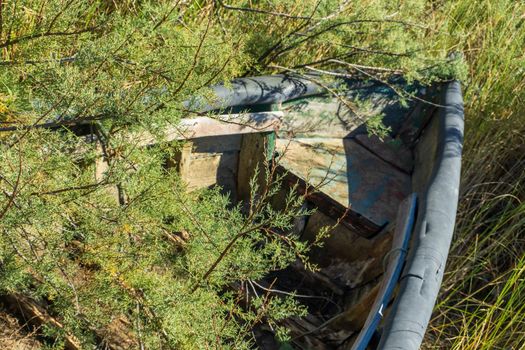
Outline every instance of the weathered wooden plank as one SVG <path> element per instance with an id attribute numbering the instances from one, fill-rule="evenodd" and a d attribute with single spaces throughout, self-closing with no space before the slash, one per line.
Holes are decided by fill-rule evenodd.
<path id="1" fill-rule="evenodd" d="M 190 139 L 193 144 L 193 153 L 218 153 L 225 152 L 240 151 L 243 134 L 237 134 L 235 135 L 228 135 L 212 136 Z"/>
<path id="2" fill-rule="evenodd" d="M 278 163 L 311 185 L 319 188 L 319 190 L 327 194 L 333 199 L 345 207 L 349 206 L 346 162 L 342 141 L 341 139 L 309 138 L 311 139 L 297 139 L 289 140 L 279 139 L 277 142 L 277 148 L 280 155 Z"/>
<path id="3" fill-rule="evenodd" d="M 379 291 L 380 283 L 377 281 L 363 288 L 363 291 L 356 296 L 350 306 L 334 320 L 331 326 L 336 329 L 350 329 L 354 331 L 359 331 L 363 326 L 365 324 L 367 315 L 368 315 L 376 297 Z"/>
<path id="4" fill-rule="evenodd" d="M 392 89 L 379 82 L 354 80 L 346 82 L 348 89 L 337 98 L 328 94 L 320 96 L 301 98 L 275 105 L 278 110 L 286 111 L 280 130 L 281 134 L 294 137 L 332 137 L 342 138 L 359 133 L 367 133 L 364 120 L 371 116 L 383 115 L 382 120 L 385 125 L 391 129 L 390 134 L 393 136 L 397 134 L 406 116 L 409 112 L 409 108 L 399 103 L 399 98 Z"/>
<path id="5" fill-rule="evenodd" d="M 179 152 L 176 153 L 173 160 L 176 167 L 177 171 L 180 175 L 182 179 L 186 179 L 191 176 L 189 171 L 190 169 L 191 159 L 193 144 L 191 141 L 186 141 L 182 146 Z"/>
<path id="6" fill-rule="evenodd" d="M 322 191 L 314 191 L 312 186 L 289 170 L 278 164 L 276 173 L 283 176 L 284 187 L 289 188 L 296 186 L 297 193 L 301 195 L 307 194 L 305 199 L 314 204 L 317 210 L 334 219 L 339 220 L 342 225 L 364 237 L 371 237 L 380 231 L 382 227 L 374 223 L 366 218 L 343 205 Z"/>
<path id="7" fill-rule="evenodd" d="M 164 140 L 168 142 L 176 140 L 185 140 L 206 137 L 215 137 L 219 136 L 271 132 L 277 130 L 281 122 L 282 112 L 260 112 L 258 113 L 252 113 L 225 115 L 220 115 L 212 118 L 210 117 L 185 118 L 176 126 L 167 127 L 164 131 Z M 145 132 L 138 135 L 133 135 L 132 138 L 142 146 L 152 145 L 156 143 L 157 139 L 150 134 Z"/>
<path id="8" fill-rule="evenodd" d="M 235 200 L 237 189 L 237 172 L 239 157 L 243 135 L 273 133 L 279 126 L 282 112 L 262 112 L 260 113 L 252 113 L 225 115 L 214 117 L 203 117 L 183 119 L 179 125 L 166 128 L 164 132 L 164 142 L 187 140 L 188 141 L 174 157 L 167 160 L 167 167 L 176 167 L 182 178 L 187 182 L 189 190 L 219 185 L 232 194 L 232 199 Z M 97 145 L 99 157 L 95 161 L 95 181 L 101 181 L 109 169 L 109 165 L 103 154 L 101 147 Z M 147 132 L 125 135 L 140 147 L 146 147 L 156 143 L 157 139 Z M 80 155 L 87 151 L 89 144 L 100 143 L 93 134 L 81 141 L 74 151 Z M 119 201 L 119 192 L 117 188 L 112 187 L 108 190 Z M 251 158 L 249 151 L 244 152 L 246 159 Z"/>
<path id="9" fill-rule="evenodd" d="M 188 186 L 188 190 L 193 190 L 210 187 L 215 185 L 219 185 L 226 191 L 235 194 L 236 190 L 236 178 L 239 156 L 238 152 L 223 152 L 225 153 L 207 154 L 199 154 L 193 153 L 190 161 L 190 165 L 188 171 L 183 177 Z"/>
<path id="10" fill-rule="evenodd" d="M 175 167 L 181 178 L 187 185 L 188 190 L 191 191 L 216 185 L 221 186 L 226 192 L 230 192 L 234 199 L 236 195 L 236 181 L 239 153 L 241 145 L 242 135 L 225 135 L 214 137 L 206 137 L 193 139 L 184 143 L 180 151 L 175 154 L 174 158 L 168 161 L 168 167 Z"/>
<path id="11" fill-rule="evenodd" d="M 415 220 L 416 208 L 416 195 L 412 194 L 401 203 L 396 221 L 395 231 L 393 235 L 393 240 L 391 248 L 383 260 L 387 260 L 388 264 L 382 278 L 379 290 L 372 305 L 368 310 L 368 315 L 365 323 L 352 349 L 353 350 L 366 349 L 369 342 L 383 317 L 383 312 L 387 307 L 392 297 L 392 294 L 400 276 L 407 252 L 409 242 Z"/>
<path id="12" fill-rule="evenodd" d="M 309 139 L 278 140 L 277 146 L 282 156 L 279 161 L 281 165 L 290 170 L 297 176 L 316 187 L 343 206 L 351 208 L 353 212 L 358 213 L 377 225 L 382 226 L 395 219 L 397 207 L 401 201 L 409 192 L 411 188 L 409 175 L 397 169 L 351 139 L 307 138 Z"/>
<path id="13" fill-rule="evenodd" d="M 374 135 L 357 134 L 353 139 L 368 150 L 378 156 L 378 157 L 402 171 L 408 174 L 412 172 L 413 166 L 413 156 L 411 150 L 403 144 L 402 140 L 394 139 L 388 136 L 383 139 L 383 140 Z"/>
<path id="14" fill-rule="evenodd" d="M 178 126 L 167 128 L 164 132 L 165 136 L 164 141 L 189 140 L 173 158 L 166 161 L 168 167 L 176 167 L 182 178 L 187 182 L 189 191 L 218 184 L 236 198 L 237 186 L 237 172 L 239 157 L 243 135 L 269 133 L 278 128 L 282 112 L 263 112 L 218 116 L 214 118 L 204 117 L 183 119 Z M 158 139 L 147 133 L 127 135 L 136 144 L 143 147 L 155 144 Z M 101 149 L 99 151 L 100 157 L 96 160 L 95 169 L 95 180 L 101 181 L 109 167 Z M 86 143 L 99 142 L 93 137 L 87 137 L 77 148 L 77 153 L 81 154 L 86 148 Z M 260 150 L 244 151 L 246 160 L 251 158 L 250 152 L 256 152 Z M 111 188 L 111 192 L 118 200 L 118 192 L 117 188 Z M 253 174 L 253 169 L 248 171 L 247 176 Z"/>
<path id="15" fill-rule="evenodd" d="M 405 119 L 397 137 L 401 139 L 407 146 L 412 147 L 421 135 L 422 130 L 424 130 L 438 107 L 438 106 L 432 103 L 439 99 L 435 98 L 439 95 L 440 87 L 438 86 L 425 87 L 426 91 L 422 94 L 422 98 L 424 101 L 419 101 L 415 104 L 408 115 Z M 423 102 L 428 101 L 431 103 L 427 103 Z"/>
<path id="16" fill-rule="evenodd" d="M 245 134 L 275 132 L 280 126 L 283 112 L 266 112 L 224 115 L 220 115 L 212 118 L 208 117 L 186 118 L 181 120 L 178 125 L 166 127 L 163 132 L 165 142 L 201 139 L 202 147 L 213 147 L 210 143 L 205 140 L 213 140 L 215 146 L 220 145 L 222 141 L 230 142 L 232 149 L 239 146 L 241 136 Z M 154 145 L 158 142 L 158 138 L 147 132 L 141 132 L 139 133 L 130 133 L 124 136 L 137 146 L 141 147 Z M 88 150 L 91 144 L 99 142 L 95 135 L 91 134 L 81 138 L 75 148 L 72 152 L 80 156 Z M 219 139 L 212 139 L 222 137 L 219 142 L 215 142 Z M 232 139 L 226 138 L 229 136 L 233 137 Z"/>
<path id="17" fill-rule="evenodd" d="M 291 135 L 295 137 L 338 137 L 343 138 L 358 127 L 362 122 L 339 100 L 331 96 L 322 96 L 320 97 L 312 97 L 290 101 L 278 106 L 279 109 L 285 112 L 280 130 L 280 134 Z"/>
<path id="18" fill-rule="evenodd" d="M 260 133 L 258 134 L 247 134 L 243 136 L 240 153 L 239 154 L 239 162 L 237 178 L 237 189 L 238 199 L 246 201 L 250 199 L 251 191 L 250 182 L 257 168 L 259 172 L 257 182 L 259 186 L 259 193 L 263 192 L 266 185 L 265 182 L 266 174 L 265 163 L 269 159 L 268 155 L 274 149 L 275 137 L 273 133 Z"/>
<path id="19" fill-rule="evenodd" d="M 319 266 L 320 272 L 327 276 L 342 289 L 351 289 L 367 283 L 381 275 L 383 271 L 382 259 L 391 246 L 392 238 L 391 230 L 385 229 L 371 238 L 364 237 L 354 229 L 349 229 L 343 225 L 336 226 L 337 220 L 328 216 L 320 211 L 316 211 L 309 219 L 306 226 L 303 238 L 309 241 L 313 241 L 320 230 L 326 227 L 333 227 L 329 236 L 323 240 L 323 246 L 312 250 L 310 256 L 313 262 Z"/>

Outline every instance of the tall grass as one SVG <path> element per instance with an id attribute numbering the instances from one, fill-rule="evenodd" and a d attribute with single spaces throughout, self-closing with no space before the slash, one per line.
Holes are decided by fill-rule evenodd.
<path id="1" fill-rule="evenodd" d="M 352 63 L 385 66 L 389 68 L 421 68 L 430 56 L 440 57 L 440 51 L 463 51 L 470 68 L 469 78 L 464 85 L 466 116 L 466 130 L 461 199 L 458 216 L 456 235 L 451 251 L 441 295 L 423 347 L 430 349 L 519 349 L 525 342 L 525 29 L 525 2 L 514 0 L 399 1 L 391 5 L 386 1 L 373 0 L 348 2 L 338 14 L 350 23 L 369 18 L 388 18 L 392 23 L 341 26 L 335 31 L 328 31 L 334 1 L 274 1 L 276 13 L 293 12 L 304 17 L 318 8 L 320 18 L 328 17 L 313 25 L 304 28 L 302 22 L 281 16 L 263 16 L 253 12 L 227 11 L 223 8 L 211 10 L 219 1 L 194 1 L 179 20 L 188 20 L 201 14 L 205 17 L 216 12 L 220 14 L 215 28 L 203 30 L 207 21 L 196 21 L 192 33 L 208 33 L 210 42 L 230 42 L 232 50 L 224 45 L 203 45 L 202 56 L 214 61 L 196 60 L 193 51 L 178 51 L 170 56 L 163 50 L 157 50 L 157 61 L 163 69 L 165 57 L 177 57 L 177 70 L 190 72 L 194 88 L 213 80 L 235 75 L 250 65 L 249 74 L 265 73 L 273 63 L 296 68 L 332 55 L 342 55 Z M 46 57 L 60 45 L 45 45 L 41 39 L 38 46 L 27 48 L 27 58 Z M 185 46 L 200 47 L 199 40 L 207 36 L 185 34 L 181 29 L 180 40 L 185 40 Z M 217 62 L 226 62 L 215 77 L 197 74 L 193 71 L 212 73 L 205 67 L 214 66 Z M 175 80 L 175 90 L 190 94 L 194 92 L 189 85 Z M 24 12 L 30 20 L 29 27 L 45 22 L 29 10 Z M 3 49 L 4 60 L 11 60 L 25 51 Z M 431 52 L 423 52 L 420 44 L 425 30 Z M 149 51 L 147 55 L 135 55 L 150 67 L 152 63 Z M 234 6 L 245 6 L 249 1 L 223 1 Z M 301 28 L 310 31 L 313 40 L 305 41 Z M 108 84 L 111 93 L 98 92 L 100 96 L 118 96 Z M 217 47 L 223 47 L 221 60 L 214 56 Z M 402 61 L 398 52 L 415 52 Z M 58 91 L 71 91 L 69 85 L 58 85 Z M 23 75 L 12 74 L 12 80 L 18 84 Z M 0 99 L 0 114 L 9 112 Z M 24 17 L 20 17 L 20 23 L 14 26 L 24 30 Z M 136 39 L 147 47 L 155 42 Z M 128 92 L 130 87 L 123 74 L 123 85 Z M 44 81 L 51 83 L 58 81 L 51 75 Z M 51 14 L 47 19 L 52 25 L 57 18 Z M 370 56 L 369 52 L 392 51 Z M 407 24 L 424 21 L 426 26 Z M 165 300 L 159 294 L 153 294 L 160 302 Z M 403 20 L 404 24 L 393 24 L 394 20 Z M 422 15 L 429 7 L 428 19 Z M 138 91 L 143 91 L 141 86 L 133 84 Z M 72 51 L 78 43 L 71 41 Z M 208 319 L 203 319 L 202 325 L 208 325 Z M 127 110 L 128 102 L 121 102 Z"/>
<path id="2" fill-rule="evenodd" d="M 465 84 L 466 130 L 461 195 L 456 232 L 442 288 L 442 293 L 426 337 L 424 348 L 469 349 L 520 349 L 525 345 L 525 95 L 525 6 L 523 2 L 504 0 L 492 1 L 461 0 L 445 5 L 442 25 L 449 31 L 449 44 L 464 52 L 470 68 L 469 80 Z"/>

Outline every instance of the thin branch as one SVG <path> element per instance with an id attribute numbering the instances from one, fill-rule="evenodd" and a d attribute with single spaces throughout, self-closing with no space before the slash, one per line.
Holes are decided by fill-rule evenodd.
<path id="1" fill-rule="evenodd" d="M 30 125 L 21 125 L 5 127 L 0 127 L 0 132 L 8 132 L 22 130 L 27 130 L 45 128 L 54 128 L 64 126 L 72 126 L 84 124 L 99 121 L 105 117 L 102 114 L 97 116 L 85 117 L 86 118 L 67 120 L 63 120 L 54 122 L 38 123 L 34 123 Z M 0 125 L 5 123 L 1 122 Z"/>
<path id="2" fill-rule="evenodd" d="M 232 52 L 230 54 L 225 61 L 221 67 L 204 83 L 199 86 L 196 90 L 196 92 L 205 87 L 209 86 L 214 79 L 220 74 L 222 73 L 230 61 L 237 53 L 240 46 L 240 41 L 238 41 L 235 46 L 235 50 Z"/>
<path id="3" fill-rule="evenodd" d="M 269 223 L 261 223 L 246 230 L 238 233 L 233 238 L 223 250 L 219 256 L 212 265 L 198 282 L 194 286 L 191 290 L 191 294 L 195 292 L 203 281 L 206 281 L 219 264 L 226 256 L 235 243 L 241 238 L 252 232 L 257 230 L 263 227 Z"/>
<path id="4" fill-rule="evenodd" d="M 398 57 L 407 57 L 416 52 L 420 51 L 422 50 L 415 50 L 402 53 L 385 51 L 372 49 L 370 48 L 366 48 L 353 46 L 351 45 L 341 44 L 340 46 L 347 48 L 350 48 L 357 51 L 367 53 L 382 55 Z"/>
<path id="5" fill-rule="evenodd" d="M 0 66 L 17 65 L 33 64 L 54 63 L 61 63 L 72 62 L 77 58 L 74 56 L 70 56 L 72 57 L 67 57 L 56 59 L 35 60 L 19 61 L 0 61 Z"/>
<path id="6" fill-rule="evenodd" d="M 279 48 L 286 39 L 297 33 L 305 27 L 312 19 L 317 9 L 320 4 L 320 1 L 318 1 L 315 6 L 314 9 L 308 19 L 307 19 L 302 23 L 295 28 L 294 28 L 287 34 L 278 40 L 273 46 L 269 48 L 257 59 L 257 63 L 261 63 L 262 62 L 275 50 Z M 321 19 L 320 21 L 317 23 L 321 23 Z M 252 71 L 250 71 L 246 73 L 250 73 Z"/>
<path id="7" fill-rule="evenodd" d="M 22 159 L 21 150 L 19 147 L 19 160 L 17 177 L 15 181 L 11 195 L 9 197 L 8 202 L 0 214 L 0 220 L 3 218 L 9 209 L 13 204 L 19 188 L 22 171 Z"/>
<path id="8" fill-rule="evenodd" d="M 301 74 L 302 78 L 309 80 L 320 86 L 327 91 L 336 98 L 347 108 L 355 114 L 355 115 L 360 121 L 365 122 L 366 120 L 366 115 L 362 115 L 362 114 L 355 105 L 350 102 L 344 98 L 335 90 L 329 86 L 318 79 L 315 79 L 314 77 L 302 74 L 297 70 L 277 65 L 269 65 L 268 68 L 275 68 L 291 72 L 298 74 Z M 354 78 L 349 75 L 339 75 L 339 77 L 350 78 Z"/>
<path id="9" fill-rule="evenodd" d="M 103 118 L 102 116 L 93 118 L 94 119 L 86 118 L 81 119 L 83 120 L 63 121 L 60 120 L 56 122 L 44 123 L 40 122 L 45 118 L 58 106 L 65 100 L 65 95 L 64 95 L 56 102 L 43 114 L 34 122 L 30 125 L 25 125 L 14 127 L 10 127 L 0 128 L 0 132 L 5 131 L 26 130 L 19 138 L 9 145 L 8 149 L 9 148 L 13 147 L 16 143 L 20 142 L 23 138 L 27 136 L 30 130 L 36 128 L 45 128 L 64 125 L 74 125 L 82 123 L 84 121 L 95 121 Z M 120 50 L 132 37 L 137 30 L 136 27 L 122 42 L 117 48 L 110 53 L 113 58 Z M 109 54 L 96 66 L 94 70 L 86 79 L 91 79 L 92 76 L 96 75 L 101 68 L 109 59 Z M 74 99 L 72 98 L 68 104 L 68 108 Z"/>
<path id="10" fill-rule="evenodd" d="M 293 15 L 285 13 L 271 11 L 258 9 L 254 8 L 241 7 L 237 7 L 226 4 L 221 0 L 215 0 L 220 6 L 226 9 L 253 13 L 270 15 L 274 16 L 287 18 L 291 19 L 310 20 L 312 16 L 305 16 Z"/>
<path id="11" fill-rule="evenodd" d="M 99 28 L 102 25 L 98 25 L 75 31 L 67 32 L 68 31 L 62 32 L 51 32 L 35 33 L 28 35 L 19 37 L 14 39 L 10 39 L 0 44 L 0 48 L 2 48 L 17 44 L 21 42 L 30 40 L 44 37 L 61 36 L 68 36 L 77 35 L 88 32 L 92 32 Z"/>
<path id="12" fill-rule="evenodd" d="M 282 290 L 270 288 L 267 288 L 252 280 L 248 280 L 256 286 L 268 292 L 286 295 L 299 298 L 304 298 L 321 299 L 325 300 L 336 306 L 339 310 L 340 313 L 342 311 L 340 306 L 328 297 L 313 295 L 305 295 L 292 292 L 287 292 Z"/>
<path id="13" fill-rule="evenodd" d="M 383 79 L 366 71 L 369 67 L 362 69 L 360 65 L 351 64 L 343 61 L 337 61 L 340 63 L 345 64 L 349 66 L 368 77 L 381 83 L 387 86 L 399 96 L 403 98 L 412 98 L 419 101 L 424 103 L 430 105 L 437 107 L 445 107 L 444 105 L 438 104 L 428 100 L 421 98 L 414 94 L 405 91 L 394 86 L 394 85 Z M 343 77 L 351 77 L 346 74 L 324 71 L 326 75 L 327 74 Z M 307 69 L 314 70 L 318 70 L 311 67 L 306 67 Z M 386 68 L 376 68 L 376 70 L 381 69 L 386 70 Z"/>
<path id="14" fill-rule="evenodd" d="M 356 53 L 355 51 L 351 51 L 343 54 L 318 60 L 309 62 L 302 64 L 296 65 L 292 67 L 294 69 L 305 68 L 303 67 L 317 65 L 325 63 L 333 59 L 339 59 L 349 57 L 355 55 Z"/>
<path id="15" fill-rule="evenodd" d="M 52 31 L 54 25 L 58 19 L 72 4 L 75 0 L 70 0 L 63 6 L 59 10 L 51 21 L 48 27 L 47 32 L 51 32 L 51 29 Z"/>
<path id="16" fill-rule="evenodd" d="M 348 66 L 357 70 L 361 70 L 361 69 L 377 71 L 383 72 L 387 72 L 395 74 L 403 74 L 404 72 L 403 70 L 399 69 L 394 69 L 383 67 L 373 66 L 369 66 L 357 64 L 355 64 L 335 59 L 332 59 L 328 61 L 330 62 L 340 64 Z M 317 70 L 317 71 L 322 73 L 325 74 L 329 74 L 329 72 L 320 70 Z M 316 70 L 315 68 L 311 67 L 305 67 L 308 69 L 316 71 Z"/>
<path id="17" fill-rule="evenodd" d="M 52 195 L 73 191 L 78 191 L 88 189 L 96 188 L 96 187 L 105 185 L 108 183 L 105 181 L 99 181 L 99 182 L 91 184 L 84 185 L 65 188 L 54 190 L 42 192 L 34 192 L 29 195 L 33 196 Z"/>
<path id="18" fill-rule="evenodd" d="M 200 40 L 196 51 L 195 52 L 193 59 L 192 65 L 188 71 L 187 72 L 184 78 L 180 84 L 175 90 L 173 93 L 174 97 L 178 93 L 180 92 L 195 69 L 197 65 L 197 63 L 199 59 L 200 52 L 209 30 L 211 22 L 211 16 L 210 16 L 206 26 L 205 32 L 203 34 Z"/>
<path id="19" fill-rule="evenodd" d="M 308 35 L 303 39 L 296 42 L 284 48 L 272 56 L 272 61 L 273 60 L 282 54 L 290 50 L 295 48 L 303 43 L 312 39 L 320 35 L 330 31 L 341 26 L 348 25 L 368 24 L 379 23 L 395 24 L 402 25 L 408 27 L 417 27 L 421 28 L 426 29 L 426 27 L 421 25 L 399 20 L 383 19 L 362 19 L 360 20 L 355 20 L 339 22 L 331 25 L 310 35 Z"/>
<path id="20" fill-rule="evenodd" d="M 178 6 L 180 4 L 180 0 L 178 0 L 170 9 L 167 13 L 165 13 L 163 17 L 158 21 L 152 29 L 151 31 L 154 31 L 164 23 Z"/>

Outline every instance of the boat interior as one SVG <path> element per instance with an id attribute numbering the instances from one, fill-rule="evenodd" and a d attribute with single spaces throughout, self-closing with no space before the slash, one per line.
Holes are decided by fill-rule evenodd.
<path id="1" fill-rule="evenodd" d="M 307 269 L 298 261 L 284 271 L 276 271 L 263 280 L 257 282 L 258 288 L 284 293 L 294 293 L 309 310 L 307 317 L 286 319 L 282 324 L 291 330 L 291 341 L 286 346 L 299 349 L 365 349 L 377 343 L 379 322 L 387 313 L 405 256 L 417 209 L 415 193 L 422 189 L 432 172 L 431 160 L 435 157 L 438 130 L 437 105 L 432 102 L 440 87 L 431 90 L 415 86 L 409 87 L 418 98 L 406 103 L 390 88 L 378 82 L 352 81 L 343 99 L 326 93 L 275 103 L 262 104 L 229 110 L 230 114 L 212 118 L 219 126 L 196 131 L 197 122 L 188 126 L 185 144 L 174 162 L 189 190 L 217 186 L 230 196 L 233 203 L 250 201 L 249 179 L 254 175 L 256 166 L 272 164 L 283 177 L 284 184 L 281 196 L 273 199 L 275 208 L 282 206 L 286 190 L 293 188 L 306 198 L 305 205 L 315 210 L 311 216 L 298 218 L 294 230 L 303 240 L 312 241 L 323 227 L 332 227 L 322 249 L 311 250 L 310 259 L 320 268 L 315 273 Z M 276 340 L 271 326 L 262 324 L 253 331 L 260 349 L 282 349 L 283 345 Z M 380 137 L 373 133 L 369 119 L 382 119 L 384 131 Z"/>

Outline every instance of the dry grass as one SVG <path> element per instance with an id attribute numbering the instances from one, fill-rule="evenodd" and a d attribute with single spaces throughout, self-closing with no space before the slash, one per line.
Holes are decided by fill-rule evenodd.
<path id="1" fill-rule="evenodd" d="M 455 236 L 442 288 L 442 293 L 427 335 L 424 349 L 521 349 L 525 343 L 525 115 L 525 58 L 523 47 L 525 40 L 525 3 L 512 1 L 479 1 L 463 0 L 450 5 L 446 16 L 452 40 L 457 40 L 470 66 L 470 77 L 465 86 L 466 128 L 461 197 Z"/>
<path id="2" fill-rule="evenodd" d="M 525 23 L 525 2 L 512 0 L 457 0 L 453 1 L 432 1 L 435 8 L 429 17 L 439 30 L 429 32 L 429 40 L 435 40 L 436 47 L 463 52 L 470 68 L 469 78 L 464 85 L 466 116 L 466 128 L 461 200 L 459 209 L 456 234 L 452 247 L 440 298 L 428 331 L 424 349 L 520 349 L 525 343 L 525 104 Z M 0 349 L 39 349 L 38 344 L 32 335 L 20 331 L 20 323 L 0 311 Z M 319 56 L 323 55 L 323 46 L 319 46 Z"/>
<path id="3" fill-rule="evenodd" d="M 33 333 L 26 332 L 25 327 L 19 323 L 19 321 L 11 315 L 5 312 L 0 309 L 0 349 L 19 350 L 37 350 L 41 349 L 41 345 Z"/>

